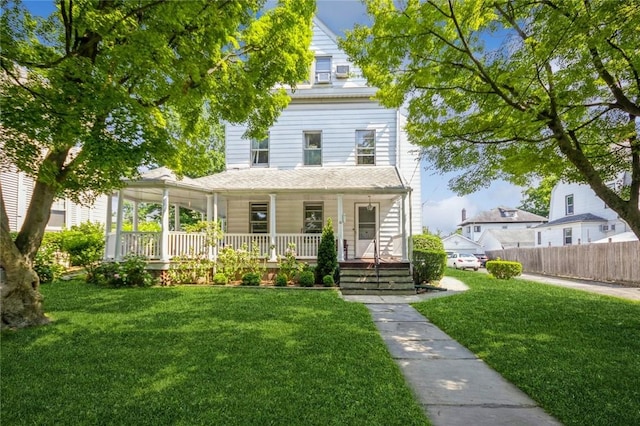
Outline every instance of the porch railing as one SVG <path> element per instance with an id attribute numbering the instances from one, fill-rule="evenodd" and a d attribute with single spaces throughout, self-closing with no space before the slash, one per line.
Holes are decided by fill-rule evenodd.
<path id="1" fill-rule="evenodd" d="M 120 257 L 131 255 L 143 256 L 151 260 L 157 260 L 161 258 L 160 246 L 161 242 L 161 232 L 123 232 L 121 233 L 120 248 Z M 311 259 L 316 258 L 321 234 L 277 234 L 275 240 L 275 250 L 276 256 L 285 256 L 291 242 L 295 245 L 296 257 L 300 259 Z M 205 233 L 169 232 L 168 237 L 168 256 L 173 257 L 182 255 L 189 256 L 207 255 L 209 250 Z M 271 237 L 267 234 L 226 234 L 218 245 L 218 249 L 225 247 L 231 247 L 235 249 L 240 249 L 246 244 L 247 249 L 251 250 L 253 244 L 258 244 L 260 256 L 269 258 L 271 254 Z M 111 259 L 115 258 L 116 234 L 111 232 L 107 237 L 106 244 L 106 257 Z"/>

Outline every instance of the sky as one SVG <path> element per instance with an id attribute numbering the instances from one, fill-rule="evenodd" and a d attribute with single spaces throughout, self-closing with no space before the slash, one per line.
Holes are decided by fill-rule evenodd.
<path id="1" fill-rule="evenodd" d="M 470 218 L 484 211 L 490 210 L 499 206 L 516 207 L 521 203 L 521 195 L 523 188 L 517 187 L 503 181 L 492 182 L 489 187 L 465 196 L 458 196 L 448 188 L 448 181 L 456 174 L 442 174 L 433 169 L 426 169 L 424 163 L 420 166 L 421 180 L 421 192 L 420 196 L 422 205 L 423 226 L 427 226 L 430 232 L 439 232 L 443 235 L 447 235 L 455 231 L 461 220 L 462 209 L 466 209 L 466 217 Z M 317 0 L 317 16 L 333 31 L 339 36 L 343 35 L 345 30 L 351 29 L 356 23 L 365 24 L 369 23 L 365 8 L 359 0 Z M 54 9 L 54 3 L 50 0 L 27 0 L 23 2 L 33 13 L 45 16 L 49 15 Z"/>

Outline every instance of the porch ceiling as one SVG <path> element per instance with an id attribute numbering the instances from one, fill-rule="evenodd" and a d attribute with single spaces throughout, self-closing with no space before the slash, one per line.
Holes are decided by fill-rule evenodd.
<path id="1" fill-rule="evenodd" d="M 225 193 L 260 192 L 291 192 L 302 193 L 306 192 L 345 193 L 395 194 L 408 192 L 408 188 L 404 185 L 396 168 L 392 166 L 362 166 L 358 167 L 309 167 L 293 169 L 253 168 L 237 170 L 231 170 L 194 180 L 213 192 Z"/>

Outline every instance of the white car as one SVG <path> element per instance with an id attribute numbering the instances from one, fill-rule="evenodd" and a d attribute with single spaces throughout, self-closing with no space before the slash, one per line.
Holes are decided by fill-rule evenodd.
<path id="1" fill-rule="evenodd" d="M 474 271 L 478 271 L 481 265 L 479 259 L 475 256 L 471 254 L 459 253 L 452 253 L 447 260 L 447 266 L 452 267 L 456 269 L 473 269 Z"/>

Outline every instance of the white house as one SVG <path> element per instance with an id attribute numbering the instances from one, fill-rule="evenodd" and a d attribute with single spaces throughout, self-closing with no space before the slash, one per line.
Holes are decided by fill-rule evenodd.
<path id="1" fill-rule="evenodd" d="M 484 250 L 480 244 L 464 236 L 457 233 L 455 233 L 441 239 L 442 240 L 445 251 L 470 254 L 479 254 L 484 253 Z"/>
<path id="2" fill-rule="evenodd" d="M 10 231 L 18 231 L 22 226 L 26 213 L 31 201 L 32 192 L 35 185 L 33 178 L 18 170 L 12 165 L 0 171 L 0 179 L 2 186 L 2 194 L 9 222 Z M 107 207 L 107 196 L 101 196 L 90 206 L 84 206 L 67 199 L 58 199 L 52 205 L 50 217 L 46 231 L 58 231 L 87 221 L 105 223 Z"/>
<path id="3" fill-rule="evenodd" d="M 611 237 L 618 234 L 624 233 L 630 230 L 626 223 L 618 217 L 618 214 L 607 206 L 587 184 L 559 182 L 552 190 L 551 195 L 549 222 L 536 228 L 536 246 L 555 246 L 584 244 L 601 240 L 607 241 Z M 610 183 L 611 186 L 629 184 L 630 176 L 624 172 L 616 181 Z"/>
<path id="4" fill-rule="evenodd" d="M 172 204 L 201 211 L 210 219 L 224 223 L 224 244 L 238 247 L 243 243 L 256 242 L 264 255 L 273 260 L 287 249 L 289 243 L 295 243 L 298 257 L 315 258 L 322 228 L 331 217 L 339 247 L 338 260 L 379 256 L 408 260 L 410 235 L 421 232 L 420 170 L 417 152 L 409 143 L 404 130 L 405 118 L 398 110 L 386 108 L 371 98 L 377 90 L 367 85 L 360 72 L 338 47 L 334 33 L 319 20 L 314 18 L 312 45 L 315 59 L 307 81 L 290 91 L 291 102 L 270 129 L 265 140 L 244 139 L 245 127 L 233 125 L 226 126 L 226 171 L 202 178 L 178 180 L 170 170 L 158 169 L 145 174 L 141 180 L 130 182 L 120 193 L 120 198 L 140 202 L 157 202 L 163 204 L 163 233 L 145 254 L 165 262 L 179 253 L 184 233 L 169 231 L 167 211 Z M 118 258 L 140 246 L 134 242 L 144 234 L 137 232 L 125 233 L 117 226 L 118 231 L 109 237 L 108 256 Z"/>
<path id="5" fill-rule="evenodd" d="M 547 222 L 546 218 L 520 209 L 501 206 L 490 210 L 482 212 L 471 218 L 467 218 L 465 209 L 462 210 L 462 222 L 458 225 L 462 230 L 462 235 L 473 241 L 478 242 L 483 234 L 489 230 L 515 230 L 530 229 Z M 506 235 L 503 231 L 500 235 Z"/>

